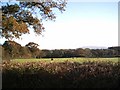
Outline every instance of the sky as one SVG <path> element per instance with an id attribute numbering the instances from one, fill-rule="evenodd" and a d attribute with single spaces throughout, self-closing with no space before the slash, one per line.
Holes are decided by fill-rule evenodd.
<path id="1" fill-rule="evenodd" d="M 36 36 L 32 31 L 30 35 L 23 35 L 21 39 L 14 40 L 19 43 L 23 46 L 30 42 L 34 42 L 39 44 L 41 46 L 38 48 L 43 49 L 73 49 L 83 47 L 105 47 L 118 46 L 118 2 L 68 2 L 67 6 L 66 7 L 66 11 L 62 13 L 59 13 L 61 12 L 55 10 L 55 13 L 57 17 L 55 22 L 51 21 L 43 21 L 43 24 L 45 28 L 45 30 L 42 34 L 41 36 Z M 4 40 L 2 39 L 1 41 L 3 42 Z"/>

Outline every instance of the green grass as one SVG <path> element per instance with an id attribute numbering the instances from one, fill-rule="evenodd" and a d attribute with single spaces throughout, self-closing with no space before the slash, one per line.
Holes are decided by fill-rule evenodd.
<path id="1" fill-rule="evenodd" d="M 39 62 L 37 61 L 44 62 L 49 62 L 47 63 L 52 62 L 65 62 L 66 61 L 77 62 L 81 63 L 91 61 L 107 61 L 118 62 L 120 59 L 118 58 L 53 58 L 53 61 L 51 61 L 51 58 L 46 58 L 36 59 L 32 58 L 34 59 L 16 59 L 10 60 L 14 63 L 15 62 L 25 63 L 23 62 Z"/>

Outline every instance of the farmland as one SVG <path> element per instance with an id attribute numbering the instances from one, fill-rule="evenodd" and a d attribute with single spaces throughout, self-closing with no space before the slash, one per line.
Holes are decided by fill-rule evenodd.
<path id="1" fill-rule="evenodd" d="M 53 60 L 50 59 L 52 58 L 49 58 L 45 59 L 16 59 L 9 61 L 11 62 L 3 61 L 2 67 L 3 73 L 3 88 L 20 88 L 18 87 L 25 88 L 117 88 L 119 87 L 120 71 L 120 63 L 118 62 L 118 58 L 53 58 Z"/>

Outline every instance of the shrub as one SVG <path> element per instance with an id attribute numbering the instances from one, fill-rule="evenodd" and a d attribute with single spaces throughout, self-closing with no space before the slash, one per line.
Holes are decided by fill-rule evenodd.
<path id="1" fill-rule="evenodd" d="M 39 62 L 35 62 L 19 63 L 3 62 L 2 66 L 3 73 L 2 71 L 3 77 L 3 88 L 43 88 L 51 88 L 55 87 L 60 88 L 115 88 L 119 87 L 120 71 L 120 63 L 104 62 L 85 62 L 82 64 L 75 62 L 71 62 L 68 61 L 59 63 L 52 62 L 54 63 Z"/>

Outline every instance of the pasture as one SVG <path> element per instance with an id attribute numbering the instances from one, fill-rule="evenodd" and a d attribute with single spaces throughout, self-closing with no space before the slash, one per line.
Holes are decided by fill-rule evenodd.
<path id="1" fill-rule="evenodd" d="M 53 58 L 53 60 L 50 59 L 52 58 L 46 58 L 36 59 L 32 58 L 34 59 L 14 59 L 10 61 L 14 63 L 17 62 L 21 63 L 28 62 L 44 62 L 48 63 L 51 62 L 49 63 L 54 62 L 66 62 L 64 61 L 76 62 L 80 63 L 87 62 L 95 62 L 93 61 L 102 62 L 110 62 L 108 61 L 115 63 L 119 61 L 120 61 L 120 58 Z"/>

